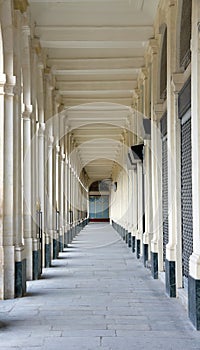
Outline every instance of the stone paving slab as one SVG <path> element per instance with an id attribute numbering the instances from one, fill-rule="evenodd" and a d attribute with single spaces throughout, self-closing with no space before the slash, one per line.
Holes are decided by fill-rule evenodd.
<path id="1" fill-rule="evenodd" d="M 142 349 L 153 350 L 191 350 L 200 349 L 200 332 L 195 331 L 189 320 L 186 312 L 178 300 L 168 298 L 165 294 L 164 286 L 161 281 L 152 279 L 150 271 L 144 268 L 142 262 L 138 261 L 131 251 L 109 224 L 96 224 L 90 224 L 76 237 L 71 245 L 54 261 L 51 268 L 45 269 L 42 278 L 37 281 L 28 282 L 26 297 L 12 300 L 0 301 L 0 350 L 124 350 Z"/>

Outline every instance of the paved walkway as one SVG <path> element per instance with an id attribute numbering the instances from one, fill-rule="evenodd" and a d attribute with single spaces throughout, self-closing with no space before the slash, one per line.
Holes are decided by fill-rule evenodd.
<path id="1" fill-rule="evenodd" d="M 176 300 L 170 299 L 165 295 L 163 284 L 158 280 L 153 280 L 149 271 L 143 267 L 141 262 L 137 261 L 134 256 L 110 225 L 106 224 L 90 224 L 78 235 L 70 247 L 60 254 L 60 258 L 53 262 L 53 267 L 44 270 L 43 278 L 37 281 L 29 282 L 27 297 L 13 300 L 0 301 L 0 349 L 45 350 L 131 350 L 135 349 L 160 350 L 183 350 L 200 349 L 200 333 L 194 330 L 181 304 Z"/>

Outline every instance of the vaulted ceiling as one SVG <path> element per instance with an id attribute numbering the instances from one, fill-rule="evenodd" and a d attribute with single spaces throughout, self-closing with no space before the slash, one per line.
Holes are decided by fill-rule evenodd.
<path id="1" fill-rule="evenodd" d="M 134 90 L 137 86 L 137 77 L 140 70 L 144 65 L 144 54 L 148 41 L 153 35 L 153 24 L 159 0 L 64 0 L 60 1 L 48 0 L 29 0 L 31 17 L 33 23 L 35 27 L 35 35 L 40 39 L 40 43 L 47 56 L 47 64 L 55 76 L 56 88 L 61 97 L 65 107 L 70 129 L 73 134 L 81 162 L 91 180 L 95 180 L 112 177 L 113 168 L 116 163 L 124 130 L 127 126 L 127 119 L 130 114 Z"/>

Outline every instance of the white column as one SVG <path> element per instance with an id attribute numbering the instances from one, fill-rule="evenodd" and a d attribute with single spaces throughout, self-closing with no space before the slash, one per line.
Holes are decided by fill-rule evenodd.
<path id="1" fill-rule="evenodd" d="M 2 260 L 3 266 L 3 289 L 0 294 L 6 299 L 13 298 L 15 295 L 15 287 L 14 283 L 15 279 L 14 263 L 14 253 L 13 230 L 13 154 L 13 145 L 14 147 L 13 138 L 13 90 L 15 83 L 15 77 L 10 75 L 10 76 L 7 75 L 5 87 L 4 104 L 4 177 L 3 196 L 4 199 L 3 204 L 3 254 Z"/>
<path id="2" fill-rule="evenodd" d="M 53 255 L 53 250 L 52 252 L 53 246 L 53 239 L 54 225 L 53 227 L 54 222 L 53 218 L 54 214 L 53 205 L 53 156 L 54 138 L 52 134 L 52 130 L 50 131 L 49 129 L 48 144 L 48 153 L 47 158 L 48 156 L 47 163 L 47 210 L 47 216 L 46 214 L 47 222 L 47 230 L 51 247 L 51 259 Z"/>
<path id="3" fill-rule="evenodd" d="M 0 294 L 1 298 L 14 298 L 14 262 L 13 227 L 13 91 L 16 81 L 15 77 L 13 75 L 13 58 L 12 25 L 9 20 L 11 15 L 10 10 L 11 10 L 9 1 L 2 3 L 0 8 L 1 12 L 1 26 L 3 33 L 3 37 L 4 43 L 3 47 L 4 59 L 4 72 L 7 74 L 1 76 L 1 92 L 3 95 L 3 84 L 4 86 L 4 97 L 1 98 L 4 108 L 0 117 L 2 129 L 1 130 L 1 150 L 3 158 L 1 161 L 2 166 L 1 171 L 1 175 L 3 176 L 2 187 L 3 191 L 1 199 L 2 200 L 1 205 L 3 217 L 3 227 L 0 228 L 3 233 L 1 239 L 0 266 L 1 275 Z"/>
<path id="4" fill-rule="evenodd" d="M 167 18 L 167 135 L 168 157 L 168 235 L 169 239 L 166 248 L 166 259 L 165 263 L 166 283 L 166 290 L 170 297 L 175 297 L 177 287 L 182 287 L 182 243 L 181 220 L 181 172 L 180 167 L 181 157 L 180 146 L 181 142 L 180 137 L 180 122 L 178 118 L 178 94 L 183 82 L 183 74 L 175 74 L 177 65 L 177 41 L 175 36 L 177 24 L 177 12 L 178 10 L 177 1 L 171 0 L 169 3 Z"/>
<path id="5" fill-rule="evenodd" d="M 148 261 L 149 259 L 149 247 L 152 237 L 152 209 L 151 205 L 152 201 L 151 194 L 151 141 L 149 140 L 145 140 L 144 145 L 145 149 L 144 170 L 144 179 L 145 199 L 145 232 L 143 236 L 143 243 L 148 245 Z"/>
<path id="6" fill-rule="evenodd" d="M 65 160 L 64 165 L 64 243 L 66 246 L 69 242 L 69 231 L 68 212 L 69 208 L 68 197 L 68 176 L 69 172 L 68 167 L 68 134 L 69 128 L 65 119 L 64 121 L 65 134 L 64 141 Z"/>
<path id="7" fill-rule="evenodd" d="M 158 72 L 158 41 L 155 39 L 150 40 L 151 54 L 151 148 L 152 178 L 152 210 L 153 222 L 152 226 L 153 232 L 153 238 L 151 242 L 151 256 L 152 274 L 154 278 L 158 278 L 158 271 L 163 271 L 163 251 L 162 242 L 163 238 L 162 229 L 162 201 L 161 182 L 162 176 L 161 159 L 161 144 L 160 123 L 160 119 L 163 113 L 162 104 L 157 104 L 158 92 L 157 76 Z"/>
<path id="8" fill-rule="evenodd" d="M 137 234 L 138 222 L 138 191 L 137 189 L 138 185 L 137 180 L 138 182 L 137 171 L 137 166 L 135 166 L 135 168 L 132 172 L 132 199 L 133 197 L 132 206 L 132 238 L 133 236 L 134 240 L 137 238 L 135 238 Z"/>
<path id="9" fill-rule="evenodd" d="M 30 280 L 32 279 L 32 247 L 32 228 L 31 205 L 31 120 L 29 116 L 23 113 L 23 151 L 24 155 L 23 170 L 23 187 L 24 191 L 23 204 L 23 218 L 24 236 L 24 240 L 26 259 L 26 267 L 27 279 Z"/>
<path id="10" fill-rule="evenodd" d="M 65 159 L 64 149 L 65 148 L 61 147 L 62 152 L 61 150 L 60 163 L 60 234 L 60 239 L 61 245 L 60 243 L 60 248 L 61 252 L 63 250 L 64 238 L 64 177 Z"/>
<path id="11" fill-rule="evenodd" d="M 42 62 L 40 60 L 38 63 L 37 82 L 38 96 L 37 94 L 38 104 L 38 119 L 39 123 L 38 136 L 38 200 L 42 216 L 42 248 L 41 246 L 42 252 L 42 266 L 45 266 L 45 243 L 49 244 L 48 236 L 45 235 L 46 222 L 45 221 L 45 204 L 46 206 L 45 199 L 45 131 L 44 108 L 44 90 L 43 71 L 44 67 Z"/>
<path id="12" fill-rule="evenodd" d="M 4 257 L 3 238 L 3 198 L 4 176 L 4 168 L 3 164 L 4 158 L 4 87 L 6 80 L 6 75 L 2 74 L 2 70 L 0 73 L 0 131 L 1 129 L 0 136 L 0 299 L 4 299 L 4 280 L 5 276 L 4 269 Z"/>
<path id="13" fill-rule="evenodd" d="M 157 259 L 158 257 L 158 270 L 156 273 L 156 278 L 158 277 L 157 274 L 158 271 L 163 271 L 163 244 L 162 221 L 162 193 L 161 188 L 162 174 L 161 161 L 162 163 L 161 152 L 162 147 L 161 142 L 160 125 L 159 127 L 160 122 L 159 120 L 163 111 L 158 110 L 161 106 L 155 104 L 154 117 L 154 121 L 152 118 L 152 129 L 151 127 L 152 132 L 151 137 L 152 135 L 152 145 L 151 143 L 152 151 L 151 155 L 152 167 L 152 206 L 153 226 L 152 224 L 153 232 L 153 238 L 151 244 L 151 249 L 152 253 L 158 254 Z"/>
<path id="14" fill-rule="evenodd" d="M 68 232 L 70 228 L 69 225 L 68 211 L 69 211 L 68 194 L 68 178 L 69 174 L 68 163 L 68 159 L 66 155 L 65 160 L 65 162 L 64 167 L 65 165 L 64 176 L 64 184 L 65 190 L 64 188 L 65 202 L 65 239 L 66 245 L 68 242 L 69 232 Z"/>
<path id="15" fill-rule="evenodd" d="M 140 244 L 138 256 L 139 259 L 139 254 L 142 255 L 142 248 L 143 230 L 143 189 L 143 178 L 142 180 L 143 174 L 142 163 L 138 163 L 137 166 L 137 183 L 138 199 L 138 203 L 137 220 L 138 226 L 136 235 L 136 239 L 140 241 L 138 244 Z"/>
<path id="16" fill-rule="evenodd" d="M 53 96 L 52 92 L 54 88 L 53 89 L 52 78 L 48 71 L 45 76 L 46 80 L 46 89 L 45 100 L 46 104 L 45 113 L 46 127 L 47 141 L 46 160 L 47 164 L 46 179 L 46 199 L 45 197 L 46 203 L 46 244 L 45 267 L 49 267 L 51 263 L 51 259 L 53 258 L 53 245 L 54 223 L 53 192 L 53 180 L 54 176 L 53 159 L 54 140 L 53 131 Z"/>
<path id="17" fill-rule="evenodd" d="M 32 202 L 31 197 L 31 115 L 32 111 L 31 98 L 31 90 L 30 67 L 30 47 L 29 43 L 30 37 L 30 28 L 25 24 L 22 28 L 22 65 L 23 87 L 23 101 L 24 105 L 23 120 L 23 153 L 24 157 L 23 170 L 23 187 L 24 191 L 23 206 L 24 243 L 25 247 L 26 263 L 26 272 L 28 280 L 32 280 L 33 276 L 32 251 L 33 251 L 32 232 L 32 225 L 31 206 Z"/>
<path id="18" fill-rule="evenodd" d="M 22 122 L 21 113 L 21 83 L 22 85 L 21 76 L 21 45 L 15 45 L 14 48 L 15 55 L 15 59 L 14 66 L 16 74 L 16 83 L 14 101 L 14 116 L 15 114 L 14 123 L 15 146 L 14 169 L 14 222 L 15 244 L 15 262 L 21 262 L 23 258 L 24 247 L 22 243 L 22 175 L 21 168 L 22 164 L 21 160 L 21 146 L 22 148 L 21 131 Z M 20 11 L 15 11 L 15 40 L 19 43 L 21 39 L 21 15 Z"/>
<path id="19" fill-rule="evenodd" d="M 199 80 L 200 72 L 200 12 L 199 1 L 193 0 L 193 6 L 192 11 L 193 15 L 192 22 L 192 58 L 191 85 L 192 93 L 191 95 L 192 99 L 191 103 L 192 123 L 192 186 L 193 208 L 193 253 L 190 259 L 190 271 L 189 273 L 192 278 L 196 280 L 200 280 L 200 195 L 200 146 L 199 148 L 200 140 L 200 78 Z"/>
<path id="20" fill-rule="evenodd" d="M 35 38 L 31 40 L 31 48 L 32 46 L 31 55 L 31 87 L 32 85 L 31 93 L 31 97 L 33 105 L 32 122 L 31 134 L 32 138 L 31 145 L 32 143 L 31 170 L 31 186 L 32 208 L 32 225 L 33 247 L 33 279 L 36 280 L 40 276 L 42 272 L 41 260 L 41 255 L 39 231 L 39 217 L 40 205 L 38 192 L 39 180 L 39 176 L 40 176 L 38 168 L 39 162 L 39 143 L 38 139 L 39 127 L 40 127 L 39 122 L 38 89 L 39 91 L 38 82 L 38 65 L 39 57 L 41 50 L 39 40 Z"/>

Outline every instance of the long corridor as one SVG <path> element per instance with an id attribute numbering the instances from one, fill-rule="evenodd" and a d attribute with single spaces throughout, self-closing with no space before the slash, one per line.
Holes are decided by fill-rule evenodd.
<path id="1" fill-rule="evenodd" d="M 45 350 L 119 350 L 146 349 L 183 350 L 200 349 L 200 335 L 192 326 L 182 305 L 174 299 L 170 299 L 165 295 L 163 283 L 159 280 L 153 280 L 149 270 L 145 269 L 110 225 L 106 224 L 91 223 L 79 234 L 64 252 L 60 254 L 59 259 L 53 261 L 53 267 L 44 270 L 42 279 L 28 283 L 27 297 L 18 299 L 0 301 L 0 349 Z"/>

